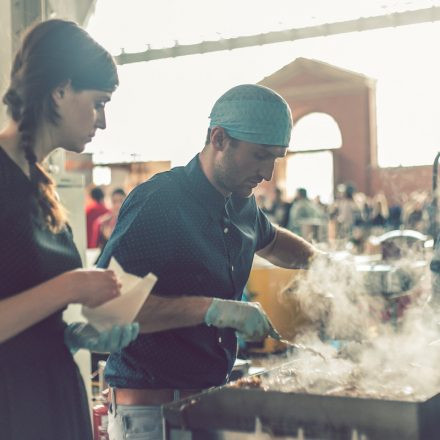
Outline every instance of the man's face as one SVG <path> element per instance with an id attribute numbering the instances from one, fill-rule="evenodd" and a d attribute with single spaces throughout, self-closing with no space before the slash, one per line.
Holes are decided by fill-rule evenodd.
<path id="1" fill-rule="evenodd" d="M 112 200 L 112 209 L 114 213 L 119 213 L 119 211 L 125 198 L 122 194 L 116 193 L 114 194 L 113 194 L 111 198 Z"/>
<path id="2" fill-rule="evenodd" d="M 217 184 L 227 192 L 233 193 L 243 197 L 250 197 L 255 187 L 263 180 L 269 181 L 272 178 L 275 162 L 278 158 L 283 158 L 286 154 L 287 148 L 278 146 L 267 146 L 243 141 L 233 140 L 228 137 L 226 147 L 217 158 L 214 170 L 214 178 Z"/>

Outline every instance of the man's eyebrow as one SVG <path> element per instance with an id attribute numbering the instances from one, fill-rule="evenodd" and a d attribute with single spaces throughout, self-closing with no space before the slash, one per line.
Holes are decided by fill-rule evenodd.
<path id="1" fill-rule="evenodd" d="M 258 144 L 264 149 L 262 152 L 269 156 L 274 156 L 272 157 L 278 158 L 285 157 L 285 154 L 287 150 L 287 148 L 286 148 L 281 152 L 278 155 L 278 151 L 277 153 L 274 153 L 272 150 L 276 148 L 281 148 L 278 146 L 270 146 L 263 144 Z"/>

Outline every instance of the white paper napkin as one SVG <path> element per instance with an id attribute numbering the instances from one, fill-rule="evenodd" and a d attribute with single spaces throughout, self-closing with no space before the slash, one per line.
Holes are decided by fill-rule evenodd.
<path id="1" fill-rule="evenodd" d="M 82 313 L 89 323 L 94 326 L 97 330 L 102 331 L 108 330 L 115 325 L 129 324 L 133 321 L 152 290 L 157 281 L 157 277 L 151 273 L 142 278 L 125 272 L 115 259 L 112 257 L 110 262 L 108 268 L 113 270 L 120 281 L 122 285 L 120 296 L 101 305 L 95 308 L 90 308 L 86 306 L 82 306 Z"/>

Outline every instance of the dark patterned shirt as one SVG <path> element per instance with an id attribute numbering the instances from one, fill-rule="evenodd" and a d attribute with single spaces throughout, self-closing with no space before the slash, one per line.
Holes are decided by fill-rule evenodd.
<path id="1" fill-rule="evenodd" d="M 254 253 L 269 244 L 275 236 L 275 229 L 256 205 L 255 197 L 241 198 L 233 196 L 225 198 L 214 188 L 204 174 L 197 155 L 186 167 L 176 167 L 169 171 L 158 174 L 132 191 L 121 208 L 117 225 L 98 263 L 99 267 L 107 267 L 113 255 L 124 270 L 142 277 L 151 271 L 159 277 L 154 291 L 161 296 L 208 296 L 240 300 L 251 269 Z M 106 380 L 111 386 L 123 388 L 204 388 L 224 384 L 232 368 L 236 355 L 236 337 L 233 329 L 220 329 L 201 325 L 141 335 L 124 350 L 109 357 L 106 369 Z"/>

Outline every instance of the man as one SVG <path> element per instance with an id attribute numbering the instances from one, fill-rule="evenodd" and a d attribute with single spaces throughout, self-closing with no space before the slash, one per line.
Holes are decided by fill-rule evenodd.
<path id="1" fill-rule="evenodd" d="M 319 235 L 317 229 L 325 223 L 325 213 L 321 211 L 320 207 L 309 199 L 305 188 L 298 188 L 292 205 L 289 214 L 289 222 L 288 220 L 287 228 L 293 232 L 307 239 L 317 239 Z"/>
<path id="2" fill-rule="evenodd" d="M 101 216 L 96 219 L 93 225 L 92 242 L 97 244 L 97 248 L 98 247 L 102 249 L 107 242 L 116 224 L 120 209 L 124 200 L 125 200 L 126 195 L 125 191 L 121 188 L 117 188 L 112 191 L 111 196 L 111 206 L 110 211 Z"/>
<path id="3" fill-rule="evenodd" d="M 290 232 L 273 226 L 257 206 L 252 191 L 261 181 L 271 179 L 276 160 L 285 156 L 289 144 L 292 122 L 290 110 L 283 98 L 268 88 L 256 85 L 240 85 L 229 90 L 215 103 L 210 116 L 211 121 L 205 148 L 186 165 L 155 176 L 132 191 L 122 206 L 115 230 L 104 250 L 98 266 L 106 267 L 113 255 L 126 271 L 142 276 L 151 271 L 159 277 L 154 296 L 150 296 L 137 319 L 140 323 L 142 335 L 126 349 L 108 359 L 105 378 L 113 390 L 109 429 L 110 439 L 121 439 L 136 431 L 140 439 L 162 438 L 160 405 L 227 382 L 236 354 L 236 331 L 248 339 L 260 340 L 269 335 L 278 336 L 259 304 L 240 302 L 241 296 L 249 275 L 255 252 L 277 265 L 288 268 L 306 267 L 317 251 L 307 242 Z"/>
<path id="4" fill-rule="evenodd" d="M 275 188 L 275 195 L 270 207 L 261 206 L 257 199 L 257 203 L 263 210 L 263 211 L 271 222 L 282 227 L 286 227 L 287 226 L 289 211 L 290 211 L 291 203 L 284 201 L 282 196 L 282 192 L 280 188 Z"/>
<path id="5" fill-rule="evenodd" d="M 90 248 L 94 248 L 98 247 L 97 238 L 94 236 L 93 231 L 96 220 L 101 216 L 105 214 L 109 213 L 109 209 L 105 206 L 104 199 L 105 196 L 103 190 L 99 187 L 93 187 L 90 192 L 90 200 L 86 205 L 87 247 Z"/>

